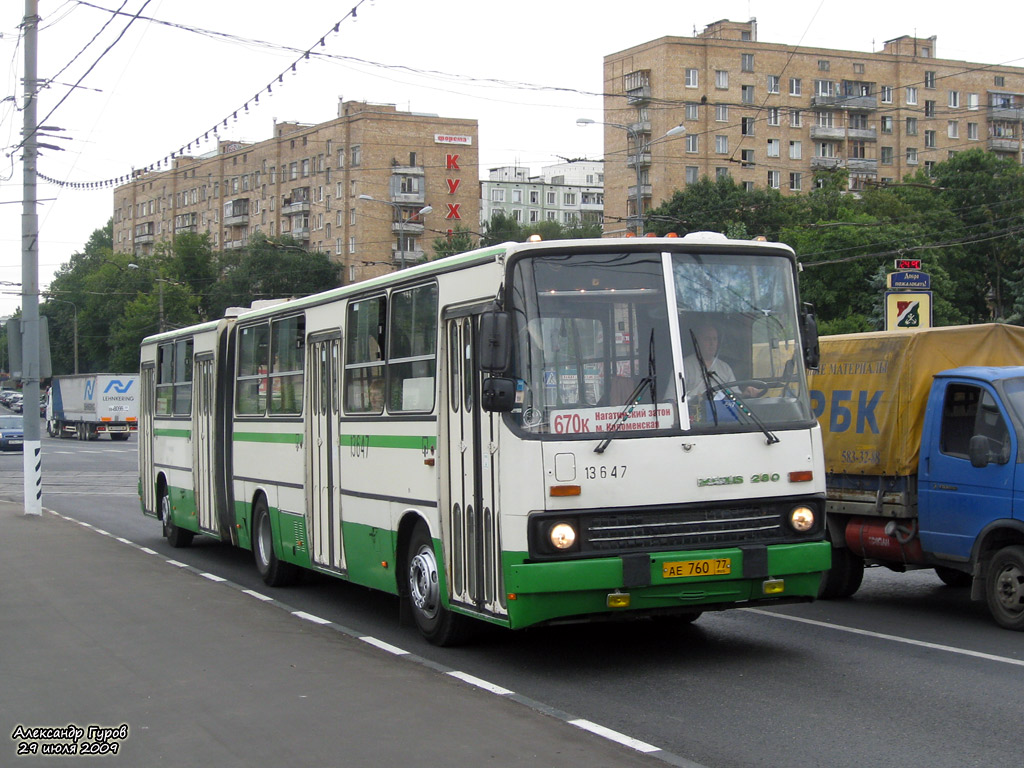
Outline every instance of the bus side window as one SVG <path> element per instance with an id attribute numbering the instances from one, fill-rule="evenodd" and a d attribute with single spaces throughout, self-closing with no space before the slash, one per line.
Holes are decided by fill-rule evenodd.
<path id="1" fill-rule="evenodd" d="M 382 344 L 386 327 L 386 300 L 384 295 L 350 303 L 347 310 L 344 380 L 344 410 L 348 413 L 381 413 L 383 409 L 384 373 L 384 352 Z"/>
<path id="2" fill-rule="evenodd" d="M 432 283 L 392 293 L 388 368 L 390 387 L 388 406 L 391 411 L 429 411 L 433 410 L 436 366 L 437 304 L 437 285 Z"/>

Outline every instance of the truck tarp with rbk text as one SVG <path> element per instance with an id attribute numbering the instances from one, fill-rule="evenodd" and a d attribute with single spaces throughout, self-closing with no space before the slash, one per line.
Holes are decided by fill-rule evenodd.
<path id="1" fill-rule="evenodd" d="M 127 440 L 132 432 L 137 432 L 140 388 L 138 374 L 83 374 L 54 377 L 47 394 L 46 415 L 47 432 L 50 436 L 73 437 L 82 440 L 94 440 L 105 433 L 113 440 Z"/>
<path id="2" fill-rule="evenodd" d="M 1004 627 L 1024 631 L 1024 459 L 1024 328 L 999 323 L 917 330 L 822 336 L 819 371 L 809 374 L 812 405 L 822 429 L 826 469 L 828 534 L 833 546 L 832 567 L 822 584 L 822 597 L 850 597 L 860 585 L 865 565 L 882 565 L 897 571 L 932 567 L 946 584 L 971 586 L 973 599 L 985 599 L 995 620 Z"/>

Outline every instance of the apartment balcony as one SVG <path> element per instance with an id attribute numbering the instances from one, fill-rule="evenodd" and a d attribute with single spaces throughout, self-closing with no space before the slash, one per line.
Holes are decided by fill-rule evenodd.
<path id="1" fill-rule="evenodd" d="M 144 234 L 139 234 L 135 235 L 134 241 L 136 245 L 140 245 L 153 243 L 155 240 L 155 235 L 151 233 Z"/>
<path id="2" fill-rule="evenodd" d="M 425 186 L 424 182 L 425 168 L 420 166 L 392 166 L 392 173 L 389 183 L 389 200 L 395 203 L 424 206 L 425 201 Z M 414 185 L 417 189 L 409 189 L 409 184 Z M 407 188 L 403 190 L 403 181 Z"/>
<path id="3" fill-rule="evenodd" d="M 399 251 L 397 244 L 392 246 L 392 257 L 394 265 L 401 267 L 424 262 L 426 261 L 426 253 L 422 250 L 418 249 Z"/>
<path id="4" fill-rule="evenodd" d="M 586 212 L 603 212 L 604 207 L 603 202 L 582 202 L 580 206 L 580 210 Z"/>
<path id="5" fill-rule="evenodd" d="M 297 214 L 306 213 L 310 212 L 310 202 L 307 200 L 304 201 L 292 202 L 282 205 L 281 214 L 285 216 L 289 216 Z"/>
<path id="6" fill-rule="evenodd" d="M 629 155 L 627 158 L 627 167 L 634 168 L 638 165 L 642 168 L 650 167 L 652 162 L 652 155 L 648 152 L 642 152 L 644 153 Z"/>
<path id="7" fill-rule="evenodd" d="M 841 141 L 846 139 L 846 129 L 842 127 L 812 125 L 810 129 L 810 136 L 812 139 L 825 140 L 839 140 Z"/>
<path id="8" fill-rule="evenodd" d="M 1021 147 L 1020 139 L 1015 138 L 988 138 L 988 150 L 996 152 L 1007 152 L 1016 153 L 1020 151 Z"/>
<path id="9" fill-rule="evenodd" d="M 843 162 L 842 158 L 832 157 L 815 156 L 811 158 L 810 166 L 812 170 L 832 170 L 843 166 Z"/>
<path id="10" fill-rule="evenodd" d="M 652 185 L 646 184 L 640 187 L 642 198 L 652 198 Z M 628 199 L 635 200 L 637 193 L 637 186 L 633 185 L 628 188 Z"/>
<path id="11" fill-rule="evenodd" d="M 1024 108 L 1016 107 L 1004 107 L 990 106 L 988 109 L 988 120 L 993 121 L 1002 120 L 1014 122 L 1024 120 Z"/>
<path id="12" fill-rule="evenodd" d="M 640 122 L 635 122 L 628 125 L 628 130 L 635 134 L 650 134 L 652 131 L 652 126 L 650 121 L 642 121 Z"/>
<path id="13" fill-rule="evenodd" d="M 174 230 L 176 234 L 183 233 L 198 233 L 198 226 L 195 224 L 188 224 L 176 226 Z"/>
<path id="14" fill-rule="evenodd" d="M 873 128 L 849 128 L 847 134 L 847 139 L 854 140 L 877 141 L 877 130 Z"/>
<path id="15" fill-rule="evenodd" d="M 240 215 L 225 216 L 224 221 L 223 220 L 224 226 L 246 226 L 249 222 L 249 213 L 239 214 Z"/>
<path id="16" fill-rule="evenodd" d="M 289 235 L 296 240 L 303 241 L 309 241 L 310 237 L 310 231 L 308 227 L 297 227 L 288 232 L 284 232 L 281 234 Z"/>
<path id="17" fill-rule="evenodd" d="M 877 109 L 877 97 L 873 96 L 834 95 L 830 96 L 820 95 L 812 96 L 811 103 L 811 107 L 838 109 L 845 109 L 862 111 L 865 110 L 873 110 Z"/>
<path id="18" fill-rule="evenodd" d="M 420 222 L 406 222 L 403 224 L 396 221 L 392 223 L 391 231 L 395 234 L 404 234 L 410 236 L 423 234 L 425 230 L 424 224 Z"/>
<path id="19" fill-rule="evenodd" d="M 643 86 L 626 91 L 627 105 L 641 105 L 647 103 L 651 100 L 651 89 L 649 85 Z"/>
<path id="20" fill-rule="evenodd" d="M 225 240 L 222 248 L 226 251 L 237 250 L 244 248 L 247 243 L 247 238 L 236 240 Z"/>
<path id="21" fill-rule="evenodd" d="M 877 159 L 853 158 L 847 158 L 845 162 L 845 167 L 852 173 L 872 175 L 877 175 L 878 163 Z"/>

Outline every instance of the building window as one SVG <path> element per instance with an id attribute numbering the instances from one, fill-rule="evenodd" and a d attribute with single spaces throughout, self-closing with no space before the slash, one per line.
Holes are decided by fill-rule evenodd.
<path id="1" fill-rule="evenodd" d="M 728 154 L 729 151 L 728 146 L 728 137 L 723 135 L 717 135 L 715 138 L 715 151 L 720 154 Z"/>
<path id="2" fill-rule="evenodd" d="M 959 108 L 960 104 L 960 92 L 954 90 L 949 92 L 948 106 L 951 108 Z"/>
<path id="3" fill-rule="evenodd" d="M 817 64 L 819 71 L 830 71 L 830 64 L 828 60 L 818 60 Z"/>
<path id="4" fill-rule="evenodd" d="M 716 167 L 716 179 L 726 179 L 730 178 L 730 173 L 728 167 Z"/>
<path id="5" fill-rule="evenodd" d="M 909 165 L 918 165 L 918 150 L 915 148 L 906 148 L 906 163 Z"/>
<path id="6" fill-rule="evenodd" d="M 853 63 L 853 72 L 856 74 L 864 74 L 865 70 L 865 65 L 862 63 Z"/>
<path id="7" fill-rule="evenodd" d="M 819 80 L 815 80 L 815 95 L 818 97 L 831 97 L 833 94 L 833 90 L 834 86 L 832 80 L 817 79 Z"/>
<path id="8" fill-rule="evenodd" d="M 741 102 L 747 104 L 754 104 L 754 85 L 743 85 L 741 88 Z"/>
<path id="9" fill-rule="evenodd" d="M 699 180 L 699 167 L 695 166 L 686 166 L 685 173 L 685 179 L 687 184 L 696 184 Z"/>
<path id="10" fill-rule="evenodd" d="M 717 122 L 728 122 L 728 105 L 720 104 L 716 106 L 716 118 L 715 118 Z"/>
<path id="11" fill-rule="evenodd" d="M 997 87 L 1005 87 L 1005 77 L 998 75 L 994 77 L 994 85 Z"/>
<path id="12" fill-rule="evenodd" d="M 577 205 L 577 197 L 576 193 L 572 192 L 565 192 L 563 195 L 563 204 L 566 206 L 573 206 Z"/>
<path id="13" fill-rule="evenodd" d="M 906 105 L 917 105 L 918 101 L 918 88 L 909 85 L 906 89 Z"/>
<path id="14" fill-rule="evenodd" d="M 924 74 L 924 87 L 927 89 L 935 89 L 935 71 L 926 71 Z"/>
<path id="15" fill-rule="evenodd" d="M 753 136 L 754 132 L 755 118 L 751 117 L 743 117 L 741 120 L 741 133 L 745 136 Z"/>
<path id="16" fill-rule="evenodd" d="M 361 163 L 361 145 L 354 145 L 350 148 L 351 150 L 351 160 L 350 165 L 353 167 L 359 166 Z"/>
<path id="17" fill-rule="evenodd" d="M 530 204 L 536 205 L 540 204 L 540 192 L 537 190 L 530 190 L 529 195 L 529 200 Z"/>
<path id="18" fill-rule="evenodd" d="M 970 140 L 978 140 L 979 136 L 978 123 L 967 122 L 967 138 Z"/>
<path id="19" fill-rule="evenodd" d="M 789 78 L 789 96 L 801 96 L 801 78 Z"/>
<path id="20" fill-rule="evenodd" d="M 802 188 L 802 173 L 798 172 L 791 172 L 789 175 L 789 188 L 793 191 L 800 191 Z"/>
<path id="21" fill-rule="evenodd" d="M 924 113 L 926 118 L 931 118 L 935 117 L 936 113 L 936 102 L 933 100 L 926 100 L 924 104 Z"/>
<path id="22" fill-rule="evenodd" d="M 699 119 L 699 104 L 695 102 L 690 102 L 685 105 L 685 119 L 689 121 L 695 121 Z"/>
<path id="23" fill-rule="evenodd" d="M 767 118 L 767 124 L 770 126 L 780 126 L 780 110 L 776 107 L 772 107 L 768 109 Z"/>
<path id="24" fill-rule="evenodd" d="M 906 135 L 917 135 L 918 131 L 917 118 L 909 117 L 906 120 Z"/>
<path id="25" fill-rule="evenodd" d="M 789 159 L 798 160 L 802 159 L 802 142 L 798 140 L 789 141 Z"/>
<path id="26" fill-rule="evenodd" d="M 891 134 L 893 131 L 893 116 L 881 116 L 881 132 L 884 133 Z"/>
<path id="27" fill-rule="evenodd" d="M 780 157 L 781 140 L 777 139 L 767 139 L 767 157 L 772 158 Z"/>
<path id="28" fill-rule="evenodd" d="M 699 83 L 698 76 L 698 69 L 694 68 L 687 68 L 685 75 L 685 87 L 690 88 L 697 88 Z"/>
<path id="29" fill-rule="evenodd" d="M 924 130 L 924 144 L 925 148 L 936 148 L 936 131 L 932 130 Z"/>
<path id="30" fill-rule="evenodd" d="M 881 88 L 881 102 L 888 104 L 892 103 L 893 99 L 893 87 L 888 85 L 882 85 Z"/>
<path id="31" fill-rule="evenodd" d="M 716 88 L 721 89 L 727 89 L 729 85 L 728 71 L 724 70 L 715 70 L 715 80 Z"/>
<path id="32" fill-rule="evenodd" d="M 695 154 L 699 152 L 699 134 L 686 134 L 686 153 Z"/>
<path id="33" fill-rule="evenodd" d="M 771 94 L 778 94 L 780 86 L 780 77 L 776 75 L 767 75 L 767 92 Z"/>
<path id="34" fill-rule="evenodd" d="M 967 95 L 967 106 L 968 110 L 975 111 L 979 109 L 979 95 L 975 93 L 971 93 Z"/>
<path id="35" fill-rule="evenodd" d="M 750 149 L 741 150 L 741 167 L 750 167 L 755 164 L 754 159 L 754 150 Z"/>
<path id="36" fill-rule="evenodd" d="M 741 55 L 741 70 L 744 72 L 754 72 L 754 54 L 745 53 Z"/>
<path id="37" fill-rule="evenodd" d="M 310 163 L 309 159 L 303 159 L 301 165 L 301 173 L 302 177 L 308 177 L 310 174 Z"/>
<path id="38" fill-rule="evenodd" d="M 866 159 L 866 142 L 861 140 L 849 141 L 849 157 L 856 159 Z"/>
<path id="39" fill-rule="evenodd" d="M 491 202 L 501 203 L 505 203 L 505 190 L 502 188 L 491 188 Z"/>
<path id="40" fill-rule="evenodd" d="M 816 127 L 829 128 L 834 127 L 834 113 L 831 111 L 816 111 Z"/>
<path id="41" fill-rule="evenodd" d="M 802 127 L 802 110 L 795 109 L 790 111 L 790 126 L 795 128 Z"/>
<path id="42" fill-rule="evenodd" d="M 553 191 L 548 191 L 546 194 L 547 205 L 552 206 L 556 205 L 556 193 Z"/>
<path id="43" fill-rule="evenodd" d="M 779 189 L 780 183 L 780 171 L 773 170 L 767 172 L 767 184 L 769 188 L 775 189 Z"/>
<path id="44" fill-rule="evenodd" d="M 958 121 L 953 120 L 947 122 L 947 137 L 955 139 L 959 138 L 959 125 Z"/>

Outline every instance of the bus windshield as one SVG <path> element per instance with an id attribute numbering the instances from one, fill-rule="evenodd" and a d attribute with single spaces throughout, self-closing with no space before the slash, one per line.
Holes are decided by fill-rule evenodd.
<path id="1" fill-rule="evenodd" d="M 806 425 L 811 420 L 800 344 L 793 269 L 789 258 L 754 249 L 721 253 L 675 252 L 571 252 L 531 255 L 515 262 L 509 304 L 515 318 L 513 376 L 519 381 L 518 407 L 513 413 L 521 428 L 530 433 L 604 437 L 611 431 L 624 434 L 769 430 Z"/>

